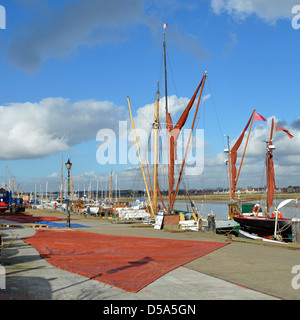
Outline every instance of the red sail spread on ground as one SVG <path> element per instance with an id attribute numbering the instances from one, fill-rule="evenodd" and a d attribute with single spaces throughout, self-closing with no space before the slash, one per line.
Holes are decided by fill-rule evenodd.
<path id="1" fill-rule="evenodd" d="M 58 218 L 53 216 L 53 217 L 47 216 L 49 217 L 37 216 L 33 216 L 27 213 L 13 213 L 11 214 L 7 212 L 8 213 L 4 213 L 0 214 L 0 219 L 17 222 L 20 223 L 36 223 L 44 221 L 64 221 L 67 219 L 65 218 Z"/>
<path id="2" fill-rule="evenodd" d="M 206 242 L 149 238 L 125 236 L 106 235 L 77 231 L 38 230 L 35 236 L 23 240 L 36 249 L 40 253 L 41 257 L 45 259 L 55 267 L 115 286 L 130 292 L 137 292 L 155 280 L 172 270 L 191 261 L 227 245 L 229 243 L 217 242 Z"/>

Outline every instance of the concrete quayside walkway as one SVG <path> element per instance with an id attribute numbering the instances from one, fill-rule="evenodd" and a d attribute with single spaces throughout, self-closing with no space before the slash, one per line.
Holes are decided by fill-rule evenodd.
<path id="1" fill-rule="evenodd" d="M 0 299 L 7 300 L 158 300 L 255 300 L 300 299 L 300 290 L 293 288 L 292 281 L 295 276 L 291 271 L 294 265 L 300 264 L 300 252 L 297 247 L 287 247 L 235 241 L 226 246 L 176 269 L 166 274 L 136 293 L 131 293 L 109 285 L 66 271 L 56 268 L 40 257 L 37 251 L 22 240 L 35 234 L 36 230 L 29 225 L 6 221 L 1 216 L 0 224 L 15 225 L 10 227 L 2 227 L 1 232 L 4 236 L 4 243 L 5 247 L 2 251 L 1 263 L 6 272 L 6 289 L 0 289 Z M 206 241 L 226 241 L 225 237 L 197 232 L 189 232 L 173 233 L 146 227 L 129 224 L 112 224 L 108 221 L 97 218 L 85 218 L 74 215 L 75 222 L 91 227 L 76 230 L 106 234 L 125 235 L 160 238 Z M 65 216 L 61 213 L 32 210 L 33 215 Z"/>

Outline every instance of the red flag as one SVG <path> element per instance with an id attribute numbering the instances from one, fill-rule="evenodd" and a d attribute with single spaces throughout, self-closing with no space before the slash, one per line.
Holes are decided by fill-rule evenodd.
<path id="1" fill-rule="evenodd" d="M 291 138 L 293 138 L 293 135 L 286 129 L 279 126 L 275 124 L 275 131 L 285 131 L 283 132 L 287 133 L 287 135 Z"/>
<path id="2" fill-rule="evenodd" d="M 256 112 L 254 116 L 254 119 L 252 120 L 257 121 L 267 121 L 263 116 Z"/>

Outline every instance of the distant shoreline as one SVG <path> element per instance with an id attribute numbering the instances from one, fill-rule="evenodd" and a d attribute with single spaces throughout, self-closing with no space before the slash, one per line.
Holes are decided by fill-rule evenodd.
<path id="1" fill-rule="evenodd" d="M 176 200 L 185 200 L 190 199 L 195 201 L 208 200 L 225 200 L 230 201 L 230 196 L 227 194 L 210 194 L 206 195 L 204 194 L 202 195 L 191 195 L 188 197 L 184 195 L 180 195 L 176 197 Z M 240 194 L 241 199 L 244 200 L 257 200 L 266 199 L 267 196 L 266 193 L 242 193 L 244 194 Z M 300 199 L 300 193 L 275 193 L 274 196 L 274 200 L 279 199 Z M 123 198 L 121 197 L 120 201 L 131 201 L 136 199 L 130 198 Z M 163 196 L 163 199 L 165 200 L 169 199 L 165 196 Z M 236 202 L 237 200 L 237 195 L 235 198 Z"/>

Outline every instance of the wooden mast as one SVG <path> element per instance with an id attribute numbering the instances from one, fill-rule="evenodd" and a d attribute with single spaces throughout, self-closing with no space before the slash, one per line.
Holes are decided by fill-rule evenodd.
<path id="1" fill-rule="evenodd" d="M 231 163 L 231 159 L 230 142 L 230 138 L 231 137 L 227 136 L 228 150 L 228 159 L 229 175 L 229 179 L 230 195 L 230 203 L 233 203 L 233 199 L 234 200 L 232 196 L 232 176 Z"/>
<path id="2" fill-rule="evenodd" d="M 164 54 L 164 67 L 165 83 L 165 103 L 166 115 L 168 112 L 168 103 L 167 86 L 167 73 L 166 56 L 166 46 L 165 35 L 165 31 L 163 31 L 163 46 L 164 52 L 163 50 Z"/>
<path id="3" fill-rule="evenodd" d="M 61 180 L 60 195 L 60 203 L 62 206 L 62 198 L 63 184 L 63 157 L 62 155 L 61 170 Z"/>
<path id="4" fill-rule="evenodd" d="M 231 199 L 234 199 L 236 187 L 243 162 L 246 150 L 250 135 L 253 123 L 256 110 L 254 108 L 254 110 L 246 126 L 238 139 L 235 144 L 230 151 L 229 155 L 230 159 L 231 187 L 231 193 L 230 195 Z M 243 153 L 237 176 L 236 173 L 236 169 L 237 151 L 239 148 L 241 144 L 244 137 L 244 135 L 249 126 L 250 124 L 250 128 L 248 134 L 247 139 Z"/>
<path id="5" fill-rule="evenodd" d="M 247 138 L 245 146 L 242 157 L 238 173 L 236 180 L 237 182 L 239 177 L 239 176 L 243 162 L 246 150 L 250 135 L 254 119 L 254 117 L 256 112 L 255 108 L 252 115 L 252 117 L 250 127 Z"/>
<path id="6" fill-rule="evenodd" d="M 111 203 L 111 196 L 112 182 L 112 171 L 110 177 L 110 181 L 109 196 L 109 207 Z"/>
<path id="7" fill-rule="evenodd" d="M 274 192 L 275 185 L 274 180 L 274 175 L 273 158 L 273 154 L 274 147 L 272 142 L 273 138 L 274 124 L 274 118 L 272 118 L 272 122 L 271 127 L 270 136 L 269 140 L 266 140 L 267 147 L 266 160 L 266 170 L 267 190 L 267 215 L 271 214 L 270 213 L 270 209 L 272 205 Z"/>
<path id="8" fill-rule="evenodd" d="M 154 126 L 154 165 L 153 190 L 153 204 L 154 214 L 157 214 L 157 179 L 158 159 L 158 145 L 159 125 L 159 83 L 158 81 L 157 95 L 157 99 L 155 102 L 154 122 L 153 128 Z"/>
<path id="9" fill-rule="evenodd" d="M 73 203 L 74 197 L 74 190 L 73 181 L 71 169 L 70 168 L 70 173 L 71 179 L 70 177 L 71 189 L 71 199 Z"/>
<path id="10" fill-rule="evenodd" d="M 150 206 L 151 215 L 154 220 L 154 213 L 152 201 L 150 195 L 146 178 L 145 174 L 141 157 L 138 141 L 137 137 L 134 123 L 131 109 L 129 97 L 127 97 L 128 107 L 129 107 L 130 115 L 131 120 L 134 133 L 135 137 L 136 144 L 139 157 L 140 164 L 144 181 L 146 189 L 149 202 Z"/>
<path id="11" fill-rule="evenodd" d="M 167 72 L 166 53 L 166 46 L 165 35 L 165 31 L 163 31 L 163 45 L 164 61 L 164 65 L 165 85 L 165 101 L 166 121 L 166 126 L 168 129 L 168 121 L 169 117 L 168 116 L 168 101 L 167 82 Z M 170 187 L 171 166 L 170 144 L 171 132 L 167 129 L 168 151 L 168 175 L 169 185 L 168 189 L 169 209 L 169 213 L 171 212 L 172 208 L 173 188 Z"/>
<path id="12" fill-rule="evenodd" d="M 230 138 L 227 134 L 227 149 L 224 149 L 224 152 L 228 153 L 228 159 L 226 164 L 228 164 L 229 178 L 229 187 L 230 203 L 232 204 L 234 201 L 232 189 L 232 176 L 231 159 L 231 155 L 230 142 Z M 234 215 L 232 206 L 228 206 L 229 210 L 228 220 L 232 220 Z"/>

